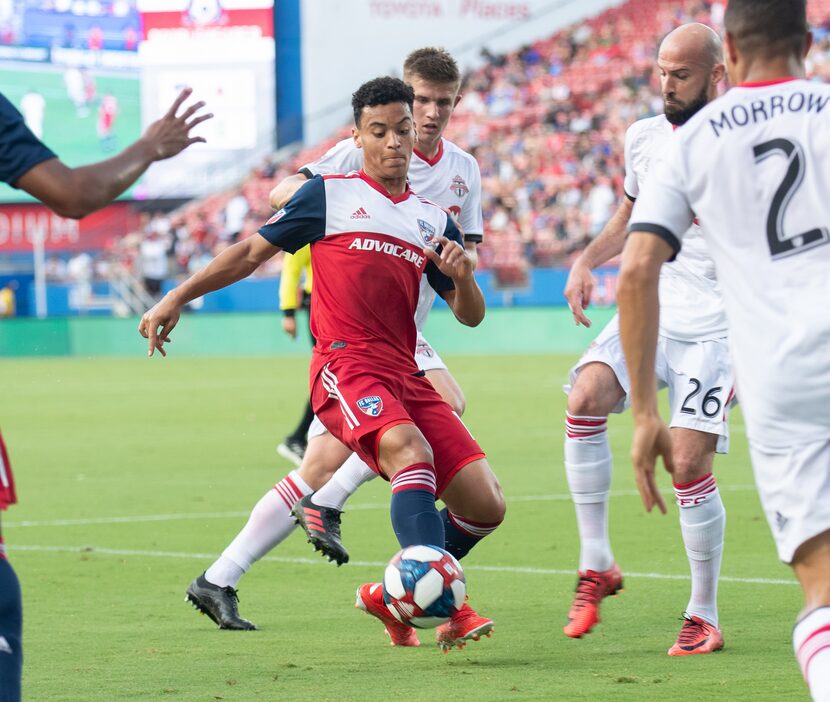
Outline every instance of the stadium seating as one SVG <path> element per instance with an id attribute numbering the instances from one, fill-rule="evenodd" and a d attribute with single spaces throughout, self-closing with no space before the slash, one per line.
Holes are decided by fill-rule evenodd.
<path id="1" fill-rule="evenodd" d="M 505 288 L 521 287 L 531 266 L 565 265 L 600 229 L 622 197 L 624 131 L 632 121 L 662 111 L 654 65 L 655 40 L 683 22 L 699 21 L 721 28 L 723 4 L 700 0 L 631 0 L 508 55 L 483 54 L 487 63 L 464 78 L 464 96 L 445 135 L 476 156 L 482 171 L 485 240 L 480 250 L 481 269 L 492 269 L 497 282 Z M 174 216 L 168 233 L 174 275 L 182 275 L 227 244 L 223 213 L 233 191 L 188 204 Z M 346 127 L 329 139 L 283 163 L 266 163 L 241 186 L 250 208 L 241 236 L 249 236 L 270 213 L 267 194 L 278 181 L 317 157 L 349 131 Z M 809 15 L 818 37 L 808 64 L 814 78 L 830 81 L 830 0 L 808 0 Z M 141 232 L 118 243 L 117 257 L 138 267 Z M 279 256 L 259 271 L 260 276 L 279 273 Z"/>

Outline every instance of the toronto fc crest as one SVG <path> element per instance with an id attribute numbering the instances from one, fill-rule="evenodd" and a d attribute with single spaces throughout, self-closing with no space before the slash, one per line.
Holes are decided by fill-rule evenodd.
<path id="1" fill-rule="evenodd" d="M 469 189 L 464 179 L 460 175 L 456 175 L 452 180 L 450 187 L 450 189 L 456 196 L 460 198 L 465 197 L 469 193 Z"/>

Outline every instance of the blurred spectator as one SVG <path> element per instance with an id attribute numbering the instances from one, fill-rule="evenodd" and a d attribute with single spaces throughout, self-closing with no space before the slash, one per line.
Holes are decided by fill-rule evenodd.
<path id="1" fill-rule="evenodd" d="M 140 246 L 140 255 L 141 273 L 146 291 L 155 299 L 160 297 L 163 282 L 168 274 L 168 245 L 166 241 L 157 231 L 150 228 Z"/>
<path id="2" fill-rule="evenodd" d="M 15 317 L 16 313 L 16 291 L 19 283 L 15 280 L 9 280 L 0 290 L 0 317 L 5 318 Z"/>
<path id="3" fill-rule="evenodd" d="M 221 238 L 233 242 L 237 240 L 244 227 L 246 217 L 250 209 L 248 201 L 243 193 L 242 189 L 238 189 L 233 195 L 225 207 L 224 212 L 224 227 L 222 231 Z"/>

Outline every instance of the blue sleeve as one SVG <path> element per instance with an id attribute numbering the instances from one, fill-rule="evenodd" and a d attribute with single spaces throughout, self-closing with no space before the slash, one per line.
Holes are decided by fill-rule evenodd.
<path id="1" fill-rule="evenodd" d="M 270 243 L 293 254 L 306 245 L 322 239 L 325 233 L 326 221 L 326 204 L 324 179 L 320 176 L 315 176 L 302 185 L 284 207 L 276 213 L 259 229 L 259 233 Z"/>
<path id="2" fill-rule="evenodd" d="M 430 260 L 427 264 L 425 270 L 429 284 L 436 292 L 440 294 L 447 291 L 454 290 L 455 286 L 451 278 L 440 271 L 434 263 Z M 463 247 L 464 243 L 461 234 L 452 217 L 447 214 L 447 225 L 443 235 L 447 238 L 456 242 Z M 435 251 L 440 254 L 443 247 L 439 246 Z"/>
<path id="3" fill-rule="evenodd" d="M 43 144 L 27 127 L 21 114 L 6 97 L 0 94 L 0 181 L 6 182 L 14 187 L 17 180 L 32 168 L 42 162 L 57 157 L 54 153 Z"/>

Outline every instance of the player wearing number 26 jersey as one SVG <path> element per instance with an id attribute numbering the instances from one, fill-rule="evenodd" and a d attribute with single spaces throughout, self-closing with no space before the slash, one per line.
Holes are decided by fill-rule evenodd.
<path id="1" fill-rule="evenodd" d="M 799 445 L 830 439 L 830 197 L 830 86 L 794 79 L 781 82 L 739 85 L 693 118 L 667 147 L 665 158 L 657 164 L 633 210 L 631 231 L 648 231 L 665 238 L 678 252 L 695 215 L 701 220 L 708 247 L 716 262 L 730 325 L 730 343 L 752 451 L 775 455 Z M 805 540 L 830 527 L 830 491 L 820 492 L 812 488 L 830 489 L 830 464 L 806 485 L 801 474 L 791 485 L 791 504 L 780 489 L 785 476 L 776 470 L 770 475 L 756 462 L 762 494 L 777 539 L 781 558 L 789 563 L 796 548 Z"/>
<path id="2" fill-rule="evenodd" d="M 792 565 L 805 594 L 805 607 L 793 633 L 795 653 L 814 700 L 830 701 L 830 310 L 830 86 L 804 80 L 804 57 L 813 39 L 807 29 L 805 0 L 730 0 L 725 17 L 727 67 L 733 87 L 724 97 L 706 106 L 680 130 L 654 169 L 634 207 L 619 285 L 621 326 L 626 359 L 632 371 L 632 405 L 635 421 L 632 456 L 640 490 L 648 508 L 655 498 L 654 460 L 670 450 L 668 435 L 659 417 L 651 381 L 657 312 L 656 274 L 661 262 L 679 251 L 694 216 L 698 216 L 723 289 L 732 355 L 760 497 L 781 558 Z"/>

